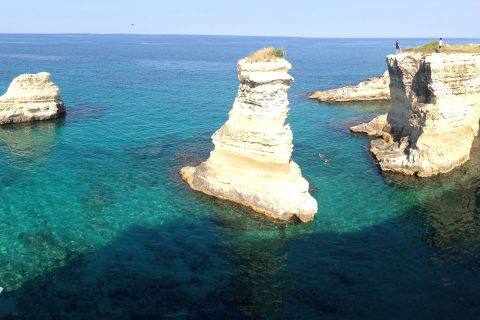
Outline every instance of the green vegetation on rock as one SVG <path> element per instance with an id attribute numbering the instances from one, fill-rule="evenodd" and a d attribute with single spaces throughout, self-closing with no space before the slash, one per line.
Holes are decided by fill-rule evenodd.
<path id="1" fill-rule="evenodd" d="M 404 52 L 409 52 L 426 54 L 437 53 L 439 52 L 444 53 L 480 53 L 480 44 L 473 44 L 451 45 L 444 45 L 440 51 L 439 48 L 439 41 L 433 41 L 421 46 L 414 48 L 409 48 L 401 51 Z"/>
<path id="2" fill-rule="evenodd" d="M 265 48 L 257 51 L 250 55 L 247 59 L 252 62 L 257 61 L 269 61 L 281 58 L 284 58 L 284 50 L 276 48 L 270 47 L 269 48 Z"/>

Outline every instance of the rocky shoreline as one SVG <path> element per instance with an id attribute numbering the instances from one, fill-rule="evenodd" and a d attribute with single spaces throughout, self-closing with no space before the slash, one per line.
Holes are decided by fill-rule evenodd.
<path id="1" fill-rule="evenodd" d="M 308 99 L 313 99 L 322 102 L 330 104 L 354 102 L 390 101 L 390 94 L 389 85 L 390 81 L 388 71 L 378 77 L 370 78 L 354 86 L 348 86 L 336 89 L 332 89 L 323 91 L 317 91 L 310 95 Z"/>
<path id="2" fill-rule="evenodd" d="M 480 54 L 458 53 L 425 55 L 417 53 L 402 53 L 386 57 L 391 79 L 390 89 L 392 100 L 392 107 L 388 114 L 379 116 L 370 122 L 351 127 L 350 131 L 380 138 L 372 141 L 370 151 L 377 160 L 382 171 L 395 172 L 407 175 L 426 177 L 448 172 L 469 160 L 473 141 L 479 130 L 480 108 Z"/>

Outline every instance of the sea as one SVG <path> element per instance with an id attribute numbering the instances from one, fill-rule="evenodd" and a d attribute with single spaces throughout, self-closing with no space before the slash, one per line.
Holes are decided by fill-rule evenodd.
<path id="1" fill-rule="evenodd" d="M 67 112 L 64 119 L 0 127 L 0 288 L 0 319 L 418 319 L 480 319 L 480 155 L 478 140 L 474 142 L 470 161 L 450 173 L 426 179 L 382 174 L 369 153 L 369 138 L 351 134 L 348 128 L 389 110 L 389 103 L 328 105 L 307 99 L 312 91 L 351 85 L 386 71 L 385 57 L 395 51 L 395 39 L 356 39 L 162 35 L 0 34 L 0 92 L 5 92 L 12 79 L 21 73 L 49 72 L 61 91 Z M 289 92 L 290 112 L 288 120 L 294 133 L 293 160 L 298 163 L 318 204 L 318 212 L 311 224 L 276 222 L 241 206 L 192 191 L 180 178 L 179 168 L 206 160 L 213 147 L 210 136 L 225 122 L 238 90 L 237 60 L 269 45 L 284 49 L 295 80 Z M 399 39 L 402 47 L 413 47 L 436 39 Z M 471 43 L 480 39 L 445 39 L 446 43 Z"/>

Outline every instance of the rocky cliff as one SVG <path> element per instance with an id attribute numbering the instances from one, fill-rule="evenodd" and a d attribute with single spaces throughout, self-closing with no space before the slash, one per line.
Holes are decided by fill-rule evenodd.
<path id="1" fill-rule="evenodd" d="M 383 137 L 372 142 L 370 150 L 377 159 L 382 170 L 425 177 L 447 172 L 467 161 L 469 157 L 473 139 L 478 134 L 480 113 L 480 55 L 464 53 L 423 55 L 415 53 L 405 53 L 386 57 L 391 81 L 390 88 L 392 103 L 391 109 L 386 117 L 377 117 L 372 122 L 350 128 L 354 132 L 360 132 Z"/>
<path id="2" fill-rule="evenodd" d="M 0 124 L 14 123 L 53 119 L 64 115 L 65 111 L 64 105 L 60 95 L 60 90 L 51 80 L 50 74 L 44 72 L 36 74 L 23 74 L 15 78 L 11 83 L 6 93 L 0 97 Z"/>
<path id="3" fill-rule="evenodd" d="M 208 160 L 195 167 L 186 167 L 181 170 L 182 177 L 194 190 L 242 204 L 271 217 L 282 220 L 288 220 L 295 216 L 305 223 L 312 220 L 317 210 L 316 200 L 309 194 L 309 183 L 303 178 L 299 166 L 291 160 L 292 148 L 292 131 L 286 121 L 289 109 L 287 92 L 293 79 L 288 73 L 292 66 L 285 59 L 277 58 L 269 61 L 252 61 L 244 58 L 238 62 L 238 75 L 240 83 L 237 97 L 230 112 L 228 121 L 211 137 L 215 147 Z"/>
<path id="4" fill-rule="evenodd" d="M 389 81 L 390 83 L 388 72 L 387 70 L 384 74 L 378 77 L 374 77 L 362 82 L 355 86 L 348 86 L 341 88 L 322 91 L 317 91 L 308 97 L 311 99 L 315 99 L 319 101 L 333 104 L 334 103 L 370 101 L 386 101 L 390 100 Z"/>

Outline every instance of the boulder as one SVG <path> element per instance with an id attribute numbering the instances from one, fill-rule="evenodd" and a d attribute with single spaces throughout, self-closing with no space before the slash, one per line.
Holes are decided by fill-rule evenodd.
<path id="1" fill-rule="evenodd" d="M 43 72 L 36 74 L 23 74 L 15 78 L 11 83 L 6 93 L 0 97 L 0 124 L 27 122 L 52 119 L 60 117 L 65 114 L 65 108 L 61 97 L 59 88 L 52 81 L 49 73 Z"/>

